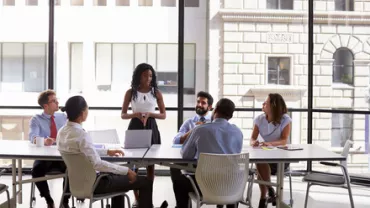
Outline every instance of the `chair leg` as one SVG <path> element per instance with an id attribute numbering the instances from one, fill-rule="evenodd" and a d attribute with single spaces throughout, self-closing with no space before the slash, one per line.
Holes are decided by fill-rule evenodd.
<path id="1" fill-rule="evenodd" d="M 109 203 L 109 198 L 107 198 L 106 201 L 106 208 L 110 208 L 111 207 Z"/>
<path id="2" fill-rule="evenodd" d="M 100 200 L 101 202 L 101 208 L 104 208 L 104 200 Z"/>
<path id="3" fill-rule="evenodd" d="M 309 194 L 309 190 L 311 185 L 312 184 L 308 183 L 307 186 L 306 194 L 304 208 L 307 208 L 308 198 Z"/>
<path id="4" fill-rule="evenodd" d="M 130 198 L 128 197 L 129 196 L 125 194 L 124 196 L 127 200 L 128 206 L 128 208 L 131 208 Z"/>
<path id="5" fill-rule="evenodd" d="M 11 204 L 9 191 L 7 190 L 6 189 L 7 199 L 8 208 L 11 208 Z"/>
<path id="6" fill-rule="evenodd" d="M 92 208 L 93 199 L 91 198 L 90 197 L 89 208 Z"/>
<path id="7" fill-rule="evenodd" d="M 292 208 L 293 206 L 293 201 L 292 186 L 292 177 L 290 171 L 289 173 L 289 178 L 290 192 L 290 207 Z"/>
<path id="8" fill-rule="evenodd" d="M 246 202 L 249 206 L 250 207 L 252 206 L 251 203 L 253 188 L 254 180 L 254 175 L 253 175 L 249 177 L 251 178 L 250 179 L 248 183 L 247 192 Z"/>
<path id="9" fill-rule="evenodd" d="M 35 184 L 33 181 L 31 184 L 30 199 L 30 208 L 34 207 L 32 206 L 34 201 L 36 201 L 35 194 Z"/>
<path id="10" fill-rule="evenodd" d="M 75 208 L 75 203 L 74 205 L 75 201 L 75 200 L 73 196 L 71 194 L 72 204 L 72 208 Z"/>

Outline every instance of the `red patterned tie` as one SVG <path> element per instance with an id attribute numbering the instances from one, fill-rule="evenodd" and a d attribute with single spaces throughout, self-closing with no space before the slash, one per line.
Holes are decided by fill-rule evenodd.
<path id="1" fill-rule="evenodd" d="M 56 139 L 57 134 L 57 130 L 56 125 L 54 120 L 54 116 L 52 115 L 50 119 L 51 120 L 50 127 L 50 136 L 51 138 Z"/>

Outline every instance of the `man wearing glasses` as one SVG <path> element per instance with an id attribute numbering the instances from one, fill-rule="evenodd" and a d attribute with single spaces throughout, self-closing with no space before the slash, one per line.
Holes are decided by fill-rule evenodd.
<path id="1" fill-rule="evenodd" d="M 55 92 L 51 90 L 47 90 L 39 94 L 38 100 L 38 104 L 43 108 L 43 112 L 32 117 L 29 124 L 30 126 L 29 138 L 32 143 L 36 143 L 36 137 L 44 137 L 44 146 L 50 146 L 56 144 L 56 138 L 58 130 L 66 123 L 67 119 L 64 113 L 56 113 L 59 109 L 58 102 Z M 65 172 L 66 167 L 63 161 L 44 161 L 36 160 L 33 165 L 32 174 L 32 178 L 44 177 L 48 172 L 55 171 Z M 48 187 L 47 181 L 35 182 L 41 196 L 45 198 L 48 208 L 54 208 L 55 206 Z M 69 207 L 68 203 L 69 197 L 65 197 L 62 202 L 64 207 L 67 208 Z"/>

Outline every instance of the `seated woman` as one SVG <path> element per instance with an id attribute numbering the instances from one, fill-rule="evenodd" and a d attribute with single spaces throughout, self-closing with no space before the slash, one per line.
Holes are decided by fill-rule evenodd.
<path id="1" fill-rule="evenodd" d="M 286 145 L 290 134 L 291 126 L 291 119 L 287 113 L 287 108 L 284 100 L 280 94 L 274 93 L 269 95 L 263 104 L 262 109 L 264 113 L 257 117 L 254 121 L 254 126 L 251 138 L 251 146 L 273 146 Z M 269 164 L 265 163 L 263 164 L 256 164 L 257 167 L 258 177 L 259 180 L 270 181 L 271 174 L 275 175 L 277 171 L 277 164 Z M 265 208 L 267 190 L 273 205 L 276 205 L 276 200 L 275 193 L 274 189 L 270 186 L 263 185 L 259 185 L 261 191 L 261 195 L 259 204 L 259 208 Z M 258 141 L 257 138 L 260 136 L 264 141 L 262 142 Z M 285 166 L 285 170 L 290 165 L 286 163 Z"/>
<path id="2" fill-rule="evenodd" d="M 59 130 L 57 137 L 58 150 L 62 153 L 71 153 L 73 154 L 80 153 L 84 154 L 91 163 L 96 171 L 100 172 L 109 173 L 109 175 L 101 179 L 95 190 L 95 194 L 100 194 L 133 190 L 139 190 L 139 207 L 148 208 L 152 208 L 152 181 L 144 177 L 137 176 L 135 172 L 126 167 L 117 165 L 100 159 L 100 155 L 119 156 L 123 156 L 124 154 L 122 150 L 117 150 L 95 149 L 92 140 L 87 132 L 83 129 L 82 124 L 86 119 L 88 115 L 88 107 L 85 99 L 81 96 L 75 96 L 68 99 L 62 111 L 66 111 L 68 119 L 67 123 Z M 117 208 L 124 207 L 124 196 L 117 196 L 112 198 L 112 208 Z"/>

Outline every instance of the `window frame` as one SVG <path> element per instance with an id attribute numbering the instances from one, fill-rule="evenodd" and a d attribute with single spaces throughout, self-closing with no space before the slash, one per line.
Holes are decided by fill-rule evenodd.
<path id="1" fill-rule="evenodd" d="M 353 86 L 354 84 L 354 76 L 355 66 L 354 62 L 355 60 L 355 56 L 352 51 L 348 48 L 344 47 L 343 47 L 336 49 L 336 50 L 333 54 L 332 74 L 332 83 L 335 84 L 343 84 Z M 335 57 L 337 52 L 341 51 L 345 50 L 349 51 L 352 56 L 352 66 L 348 65 L 348 67 L 352 67 L 351 74 L 351 79 L 350 83 L 348 83 L 341 81 L 336 81 L 335 79 L 336 71 L 336 67 L 340 67 L 340 65 L 337 66 L 335 63 L 336 63 L 336 61 Z M 343 68 L 340 72 L 341 77 L 343 74 Z"/>
<path id="2" fill-rule="evenodd" d="M 271 85 L 286 86 L 290 86 L 294 85 L 293 80 L 293 70 L 291 69 L 295 68 L 293 66 L 294 61 L 293 60 L 293 55 L 279 54 L 268 54 L 270 55 L 266 55 L 266 59 L 265 61 L 266 65 L 265 72 L 265 85 Z M 289 74 L 289 84 L 285 85 L 279 84 L 279 80 L 277 84 L 269 83 L 269 70 L 268 72 L 269 66 L 269 58 L 289 58 L 290 65 Z M 278 73 L 279 75 L 279 70 Z"/>

